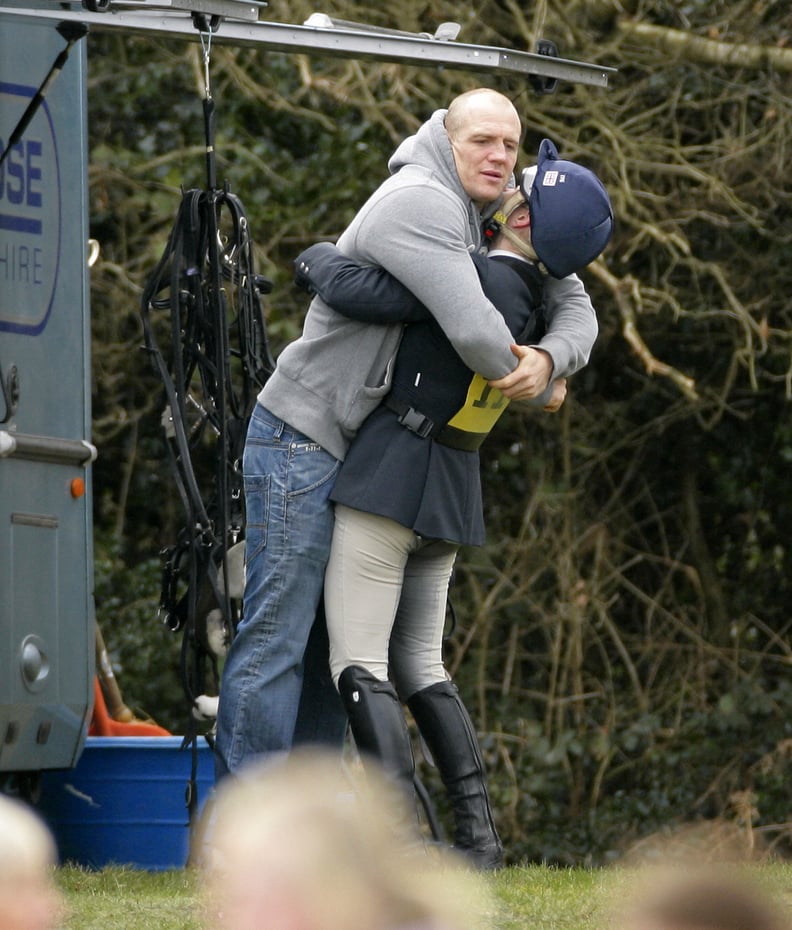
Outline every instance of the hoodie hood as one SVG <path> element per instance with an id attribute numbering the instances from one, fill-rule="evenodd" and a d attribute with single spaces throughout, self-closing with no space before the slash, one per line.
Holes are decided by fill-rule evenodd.
<path id="1" fill-rule="evenodd" d="M 446 131 L 444 122 L 447 110 L 439 109 L 434 112 L 428 121 L 422 124 L 416 133 L 403 141 L 398 147 L 388 162 L 389 173 L 394 174 L 408 165 L 415 165 L 431 170 L 444 185 L 462 197 L 467 198 L 457 173 L 452 148 Z"/>
<path id="2" fill-rule="evenodd" d="M 468 206 L 471 227 L 476 231 L 475 241 L 480 241 L 481 237 L 480 231 L 482 223 L 491 217 L 499 207 L 502 198 L 486 205 L 480 213 L 465 191 L 458 176 L 452 148 L 444 123 L 447 109 L 437 109 L 431 116 L 415 133 L 400 144 L 389 160 L 388 168 L 391 175 L 395 175 L 402 169 L 409 166 L 417 166 L 431 171 L 445 187 L 457 194 Z"/>

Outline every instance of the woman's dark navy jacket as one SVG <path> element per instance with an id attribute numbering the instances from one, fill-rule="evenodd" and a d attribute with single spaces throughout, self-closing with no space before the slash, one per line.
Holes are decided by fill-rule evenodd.
<path id="1" fill-rule="evenodd" d="M 343 256 L 331 243 L 320 243 L 303 252 L 294 264 L 297 283 L 317 294 L 341 314 L 369 322 L 406 322 L 396 360 L 391 391 L 387 400 L 366 419 L 352 444 L 338 476 L 331 497 L 337 503 L 393 519 L 425 538 L 444 539 L 461 544 L 480 545 L 485 541 L 478 451 L 483 434 L 472 434 L 446 425 L 462 408 L 486 404 L 490 388 L 465 365 L 431 314 L 404 286 L 381 268 L 361 266 Z M 518 344 L 537 343 L 544 331 L 542 312 L 542 275 L 535 266 L 515 256 L 472 256 L 485 294 L 501 313 Z"/>

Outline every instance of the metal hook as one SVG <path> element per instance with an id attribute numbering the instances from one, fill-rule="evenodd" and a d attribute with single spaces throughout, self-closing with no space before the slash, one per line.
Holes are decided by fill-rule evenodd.
<path id="1" fill-rule="evenodd" d="M 211 99 L 210 74 L 210 63 L 212 34 L 212 22 L 206 21 L 206 30 L 199 30 L 199 35 L 203 52 L 204 71 L 205 93 L 206 99 Z"/>

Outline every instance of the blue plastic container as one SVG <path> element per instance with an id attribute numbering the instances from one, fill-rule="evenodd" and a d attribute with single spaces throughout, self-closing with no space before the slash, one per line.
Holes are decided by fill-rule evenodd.
<path id="1" fill-rule="evenodd" d="M 78 764 L 74 769 L 43 772 L 39 809 L 54 833 L 61 862 L 69 861 L 97 870 L 112 863 L 150 871 L 158 871 L 184 867 L 190 851 L 190 828 L 187 801 L 192 759 L 192 749 L 181 749 L 182 736 L 167 737 L 88 737 Z M 202 808 L 214 784 L 213 752 L 202 736 L 198 745 L 198 809 Z"/>

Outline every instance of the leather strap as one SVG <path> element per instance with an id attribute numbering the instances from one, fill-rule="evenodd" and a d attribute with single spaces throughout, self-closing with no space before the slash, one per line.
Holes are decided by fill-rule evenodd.
<path id="1" fill-rule="evenodd" d="M 396 414 L 400 424 L 422 438 L 430 438 L 445 446 L 463 451 L 477 451 L 489 433 L 475 433 L 464 431 L 446 424 L 438 423 L 423 414 L 408 403 L 392 396 L 388 395 L 383 402 L 384 406 Z"/>

